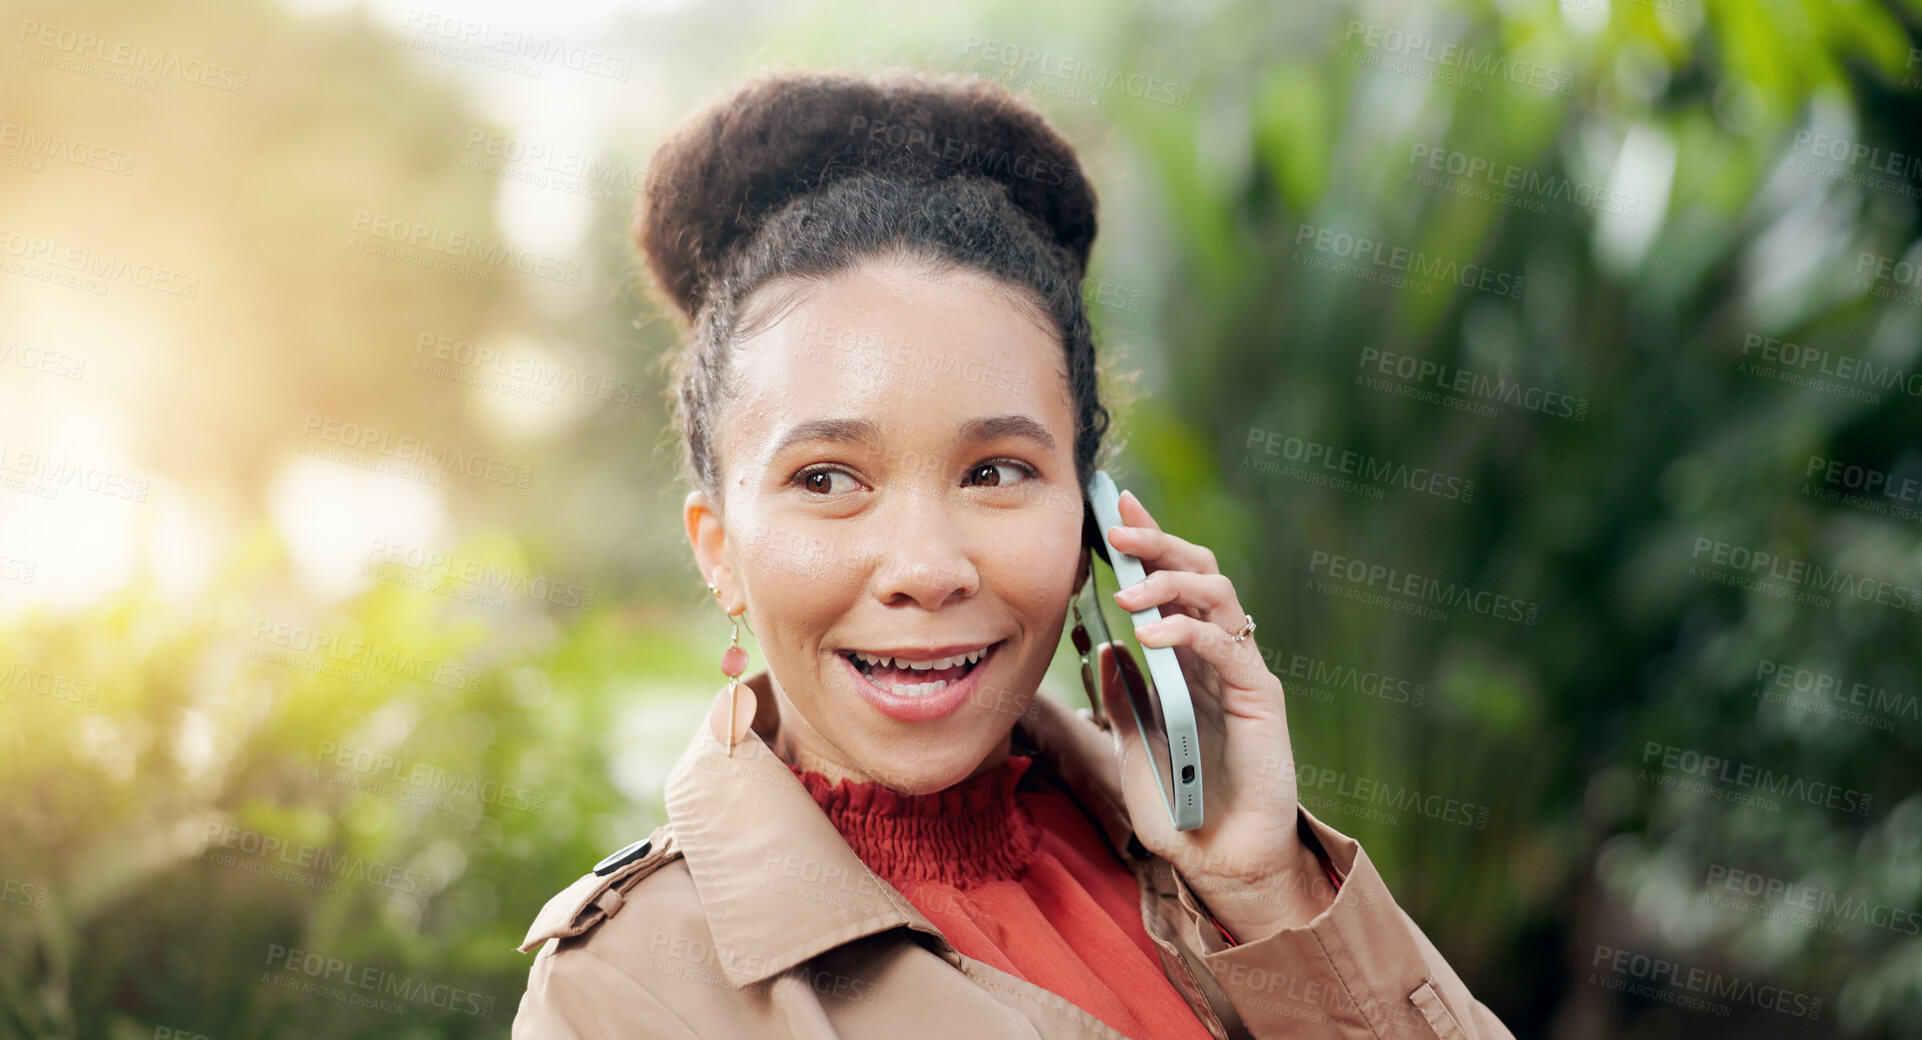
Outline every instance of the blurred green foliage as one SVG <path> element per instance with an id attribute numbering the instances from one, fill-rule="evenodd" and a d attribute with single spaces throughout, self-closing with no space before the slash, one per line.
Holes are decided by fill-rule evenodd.
<path id="1" fill-rule="evenodd" d="M 999 43 L 1189 87 L 1185 106 L 1088 86 L 1031 95 L 1082 147 L 1105 205 L 1090 296 L 1104 351 L 1142 376 L 1118 473 L 1173 531 L 1213 549 L 1261 626 L 1263 652 L 1284 678 L 1301 762 L 1485 808 L 1484 827 L 1316 810 L 1364 843 L 1400 901 L 1518 1036 L 1915 1035 L 1922 1030 L 1922 937 L 1882 927 L 1809 928 L 1709 903 L 1703 877 L 1719 864 L 1911 911 L 1922 907 L 1922 720 L 1896 712 L 1884 730 L 1758 698 L 1762 662 L 1821 670 L 1912 696 L 1922 689 L 1922 631 L 1913 612 L 1849 599 L 1810 605 L 1691 576 L 1703 538 L 1922 588 L 1922 524 L 1821 499 L 1806 475 L 1811 456 L 1922 476 L 1922 401 L 1898 388 L 1866 401 L 1754 373 L 1757 338 L 1922 370 L 1922 310 L 1858 274 L 1859 254 L 1914 259 L 1921 226 L 1914 170 L 1865 186 L 1850 163 L 1807 165 L 1798 130 L 1922 154 L 1921 5 L 1773 0 L 1527 3 L 1434 5 L 1220 3 L 1209 10 L 988 5 L 887 28 L 853 5 L 801 6 L 743 38 L 731 5 L 623 22 L 607 49 L 636 55 L 658 92 L 616 114 L 606 150 L 638 166 L 661 129 L 708 93 L 770 64 L 892 65 L 992 75 Z M 487 229 L 493 182 L 463 167 L 463 137 L 485 122 L 435 63 L 413 60 L 358 13 L 296 16 L 257 2 L 217 3 L 23 7 L 29 18 L 96 20 L 151 45 L 227 55 L 257 76 L 247 104 L 182 106 L 164 128 L 119 90 L 79 90 L 25 62 L 0 65 L 0 93 L 26 122 L 118 131 L 150 150 L 153 169 L 133 199 L 40 198 L 57 226 L 115 223 L 186 251 L 226 294 L 172 331 L 172 363 L 223 373 L 143 404 L 143 423 L 187 430 L 148 461 L 267 513 L 265 487 L 308 411 L 425 432 L 537 460 L 540 494 L 459 493 L 460 555 L 514 576 L 558 574 L 600 593 L 592 608 L 472 604 L 454 582 L 415 589 L 379 576 L 345 602 L 317 600 L 264 522 L 233 546 L 210 588 L 187 605 L 163 599 L 146 577 L 82 610 L 37 610 L 0 629 L 0 833 L 0 1037 L 148 1037 L 160 1026 L 216 1037 L 503 1036 L 529 963 L 512 949 L 544 898 L 661 818 L 659 784 L 713 690 L 721 630 L 687 559 L 660 403 L 597 411 L 549 442 L 515 444 L 473 417 L 458 389 L 403 375 L 420 330 L 470 340 L 498 330 L 582 344 L 596 363 L 660 390 L 653 364 L 674 333 L 634 288 L 623 195 L 600 201 L 588 243 L 594 308 L 556 311 L 526 285 L 473 285 L 335 249 L 354 210 L 382 207 L 463 228 Z M 1813 1023 L 1742 1004 L 1729 1019 L 1622 995 L 1592 981 L 1600 946 L 1632 949 L 1822 997 Z M 1768 812 L 1651 782 L 1650 741 L 1869 794 L 1865 817 L 1791 799 Z M 1443 624 L 1318 590 L 1337 555 L 1535 603 L 1534 624 L 1458 610 Z M 1357 494 L 1263 468 L 1271 434 L 1473 480 L 1472 495 Z M 295 948 L 473 994 L 487 1015 L 413 999 L 393 1014 L 286 987 L 273 951 Z M 1513 379 L 1584 402 L 1579 417 L 1497 403 L 1484 415 L 1367 383 L 1382 356 Z M 1405 286 L 1321 267 L 1323 230 L 1502 275 L 1519 296 L 1416 273 Z M 1508 196 L 1426 162 L 1437 151 L 1544 182 L 1603 188 L 1636 203 L 1627 214 L 1545 191 Z M 1419 683 L 1419 706 L 1290 675 L 1299 656 Z M 1451 45 L 1502 58 L 1524 82 L 1436 57 Z"/>

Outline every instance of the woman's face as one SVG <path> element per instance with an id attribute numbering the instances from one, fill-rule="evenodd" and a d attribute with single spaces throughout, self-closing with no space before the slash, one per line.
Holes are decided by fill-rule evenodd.
<path id="1" fill-rule="evenodd" d="M 934 272 L 893 259 L 877 260 L 800 288 L 797 303 L 737 349 L 732 368 L 739 393 L 721 418 L 716 438 L 724 517 L 700 491 L 688 496 L 686 523 L 698 560 L 731 607 L 744 605 L 767 663 L 781 713 L 782 742 L 801 764 L 919 794 L 942 789 L 1001 761 L 1013 723 L 1025 712 L 1057 646 L 1081 560 L 1082 503 L 1073 461 L 1074 419 L 1060 340 L 988 275 L 965 268 Z M 879 667 L 853 656 L 901 658 Z"/>

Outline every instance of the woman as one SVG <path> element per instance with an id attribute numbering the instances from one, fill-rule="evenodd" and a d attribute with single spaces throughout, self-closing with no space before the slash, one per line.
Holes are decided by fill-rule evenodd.
<path id="1" fill-rule="evenodd" d="M 1125 493 L 1113 544 L 1143 560 L 1149 579 L 1114 596 L 1121 609 L 1160 606 L 1166 620 L 1138 634 L 1143 645 L 1176 647 L 1203 728 L 1206 826 L 1173 830 L 1103 647 L 1103 713 L 1072 712 L 1037 692 L 1088 566 L 1081 489 L 1099 464 L 1107 423 L 1081 287 L 1095 231 L 1095 199 L 1072 148 L 1033 111 L 988 83 L 905 75 L 783 74 L 755 81 L 693 118 L 656 152 L 634 230 L 655 278 L 694 331 L 678 367 L 678 416 L 692 485 L 683 516 L 696 562 L 734 627 L 722 671 L 740 676 L 739 620 L 748 618 L 769 667 L 724 688 L 665 786 L 668 822 L 549 901 L 520 949 L 540 947 L 514 1028 L 515 1037 L 1508 1037 L 1393 901 L 1359 846 L 1297 806 L 1282 687 L 1246 636 L 1254 626 L 1208 550 L 1165 532 Z"/>

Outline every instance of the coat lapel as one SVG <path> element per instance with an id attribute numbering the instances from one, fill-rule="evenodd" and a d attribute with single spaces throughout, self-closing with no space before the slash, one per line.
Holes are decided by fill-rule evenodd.
<path id="1" fill-rule="evenodd" d="M 735 747 L 732 758 L 709 730 L 705 715 L 691 742 L 666 781 L 665 800 L 669 822 L 691 874 L 716 946 L 716 958 L 735 987 L 746 986 L 781 972 L 824 951 L 865 936 L 904 925 L 946 944 L 937 929 L 888 883 L 866 868 L 788 767 L 757 730 Z M 742 679 L 758 694 L 762 708 L 755 722 L 775 717 L 766 671 Z"/>

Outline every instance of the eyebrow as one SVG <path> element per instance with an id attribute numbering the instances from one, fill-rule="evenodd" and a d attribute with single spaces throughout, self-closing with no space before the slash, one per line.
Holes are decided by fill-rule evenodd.
<path id="1" fill-rule="evenodd" d="M 781 436 L 772 449 L 772 454 L 778 455 L 796 444 L 816 440 L 875 445 L 883 440 L 879 427 L 870 420 L 857 418 L 826 418 L 805 421 L 794 426 Z M 1052 452 L 1056 447 L 1056 440 L 1041 423 L 1027 415 L 1009 414 L 972 419 L 963 424 L 960 431 L 963 438 L 970 441 L 988 441 L 1011 437 L 1022 437 L 1036 441 L 1046 450 Z"/>

